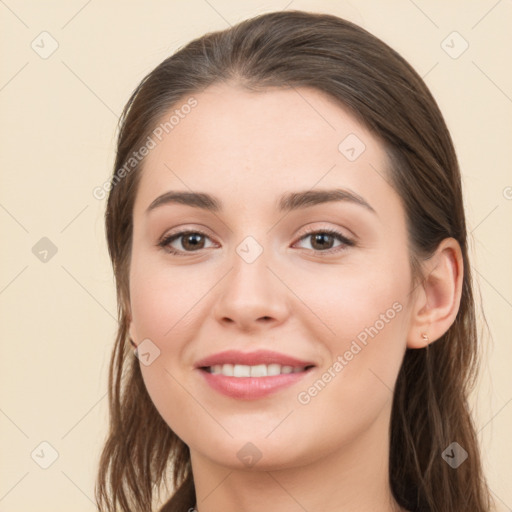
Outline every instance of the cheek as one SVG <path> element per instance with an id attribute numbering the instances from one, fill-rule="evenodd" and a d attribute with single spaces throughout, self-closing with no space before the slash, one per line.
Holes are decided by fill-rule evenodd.
<path id="1" fill-rule="evenodd" d="M 365 287 L 358 283 L 346 284 L 345 288 L 336 292 L 342 296 L 329 306 L 329 311 L 322 311 L 336 335 L 323 334 L 322 340 L 329 355 L 321 369 L 304 382 L 295 398 L 297 406 L 296 423 L 310 429 L 313 435 L 319 432 L 323 433 L 316 440 L 318 450 L 329 453 L 333 446 L 348 444 L 377 421 L 381 422 L 386 416 L 385 412 L 391 408 L 394 387 L 404 354 L 407 317 L 406 304 L 396 288 L 388 281 L 379 285 Z M 283 430 L 281 441 L 285 442 L 286 434 Z"/>
<path id="2" fill-rule="evenodd" d="M 197 276 L 191 281 L 191 273 L 183 268 L 169 270 L 155 264 L 149 264 L 141 258 L 134 258 L 130 283 L 130 289 L 133 329 L 139 343 L 148 338 L 154 346 L 149 344 L 150 364 L 144 364 L 144 358 L 140 357 L 140 367 L 145 386 L 154 405 L 163 419 L 182 440 L 190 445 L 194 443 L 194 438 L 201 436 L 194 426 L 202 427 L 208 421 L 202 408 L 198 407 L 188 391 L 187 374 L 188 369 L 184 361 L 187 348 L 197 331 L 197 318 L 202 305 L 200 299 L 212 285 Z M 213 421 L 209 428 L 215 429 L 216 425 Z M 181 413 L 186 410 L 186 415 Z"/>
<path id="3" fill-rule="evenodd" d="M 299 403 L 314 405 L 310 408 L 325 418 L 325 409 L 336 403 L 340 408 L 333 410 L 333 414 L 366 409 L 369 414 L 378 410 L 390 399 L 405 351 L 408 322 L 408 294 L 410 290 L 410 277 L 407 254 L 389 252 L 370 262 L 350 268 L 341 267 L 334 274 L 322 276 L 319 272 L 314 279 L 303 280 L 297 295 L 309 298 L 306 306 L 317 315 L 309 313 L 302 318 L 307 320 L 306 329 L 316 332 L 316 337 L 324 346 L 328 355 L 322 362 L 322 370 L 302 387 L 303 395 L 297 399 Z"/>
<path id="4" fill-rule="evenodd" d="M 310 330 L 314 328 L 319 338 L 325 342 L 332 355 L 348 348 L 347 341 L 358 338 L 362 343 L 378 334 L 380 338 L 393 338 L 392 333 L 403 332 L 402 320 L 406 315 L 402 312 L 405 308 L 409 290 L 409 274 L 403 270 L 407 264 L 404 258 L 380 257 L 378 261 L 359 262 L 344 266 L 332 267 L 326 266 L 317 268 L 314 272 L 304 272 L 299 275 L 288 274 L 287 278 L 293 285 L 293 291 L 301 300 L 297 302 L 297 309 L 294 313 L 302 323 L 306 323 Z"/>
<path id="5" fill-rule="evenodd" d="M 202 271 L 193 271 L 184 267 L 167 267 L 160 261 L 156 262 L 150 258 L 138 257 L 132 263 L 132 271 L 130 277 L 130 291 L 133 326 L 139 339 L 148 338 L 152 339 L 157 345 L 161 345 L 167 339 L 183 339 L 182 331 L 186 329 L 198 308 L 200 299 L 212 285 Z M 180 336 L 174 335 L 180 332 Z"/>
<path id="6" fill-rule="evenodd" d="M 333 382 L 335 387 L 340 387 L 351 396 L 358 396 L 376 387 L 392 389 L 404 354 L 406 343 L 407 311 L 403 299 L 398 295 L 385 290 L 375 290 L 352 288 L 353 294 L 339 300 L 329 311 L 323 310 L 325 325 L 328 325 L 330 333 L 325 328 L 320 339 L 323 343 L 328 355 L 323 362 L 322 369 L 325 373 L 324 381 L 328 383 Z M 318 334 L 323 330 L 317 328 Z"/>

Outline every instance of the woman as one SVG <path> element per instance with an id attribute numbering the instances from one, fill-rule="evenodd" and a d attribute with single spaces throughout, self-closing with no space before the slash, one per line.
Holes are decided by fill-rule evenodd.
<path id="1" fill-rule="evenodd" d="M 265 14 L 195 40 L 159 65 L 138 86 L 124 110 L 106 214 L 107 240 L 117 282 L 119 328 L 110 368 L 110 431 L 101 457 L 96 493 L 101 511 L 148 511 L 168 499 L 160 511 L 356 511 L 489 511 L 491 499 L 482 472 L 476 436 L 466 400 L 477 370 L 477 341 L 460 174 L 451 138 L 437 105 L 420 77 L 396 52 L 364 30 L 335 16 L 292 11 Z"/>

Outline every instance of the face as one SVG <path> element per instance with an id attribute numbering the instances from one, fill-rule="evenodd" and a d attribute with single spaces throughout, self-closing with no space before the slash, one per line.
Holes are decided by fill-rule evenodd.
<path id="1" fill-rule="evenodd" d="M 131 335 L 139 348 L 142 376 L 152 400 L 169 427 L 190 447 L 192 455 L 228 467 L 242 467 L 256 461 L 261 469 L 299 466 L 348 449 L 377 428 L 386 436 L 393 388 L 405 350 L 409 325 L 411 279 L 405 216 L 399 197 L 389 184 L 384 146 L 342 107 L 317 90 L 306 88 L 249 92 L 237 86 L 222 83 L 193 96 L 198 103 L 147 155 L 134 207 L 133 243 L 130 272 Z M 190 194 L 172 198 L 169 192 Z"/>

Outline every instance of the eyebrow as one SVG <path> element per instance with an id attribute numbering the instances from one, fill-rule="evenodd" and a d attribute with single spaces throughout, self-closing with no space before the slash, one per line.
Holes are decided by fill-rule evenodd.
<path id="1" fill-rule="evenodd" d="M 331 202 L 346 202 L 359 205 L 371 212 L 377 215 L 376 211 L 364 198 L 352 191 L 338 188 L 339 189 L 320 189 L 286 193 L 278 200 L 277 207 L 280 212 L 288 212 L 320 204 Z M 147 213 L 161 206 L 171 204 L 181 204 L 202 209 L 207 211 L 218 212 L 222 210 L 222 202 L 217 198 L 207 193 L 178 191 L 169 191 L 157 197 L 149 206 L 146 211 Z"/>

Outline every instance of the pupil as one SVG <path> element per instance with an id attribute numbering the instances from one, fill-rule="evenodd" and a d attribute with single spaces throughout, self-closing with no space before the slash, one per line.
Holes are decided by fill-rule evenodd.
<path id="1" fill-rule="evenodd" d="M 198 234 L 190 234 L 184 238 L 185 243 L 184 246 L 190 245 L 193 248 L 197 248 L 200 244 L 200 243 L 197 239 L 202 237 L 202 235 Z"/>
<path id="2" fill-rule="evenodd" d="M 316 234 L 314 237 L 314 243 L 313 245 L 319 242 L 320 244 L 320 249 L 325 249 L 326 247 L 325 238 L 332 238 L 332 236 L 328 234 Z"/>

